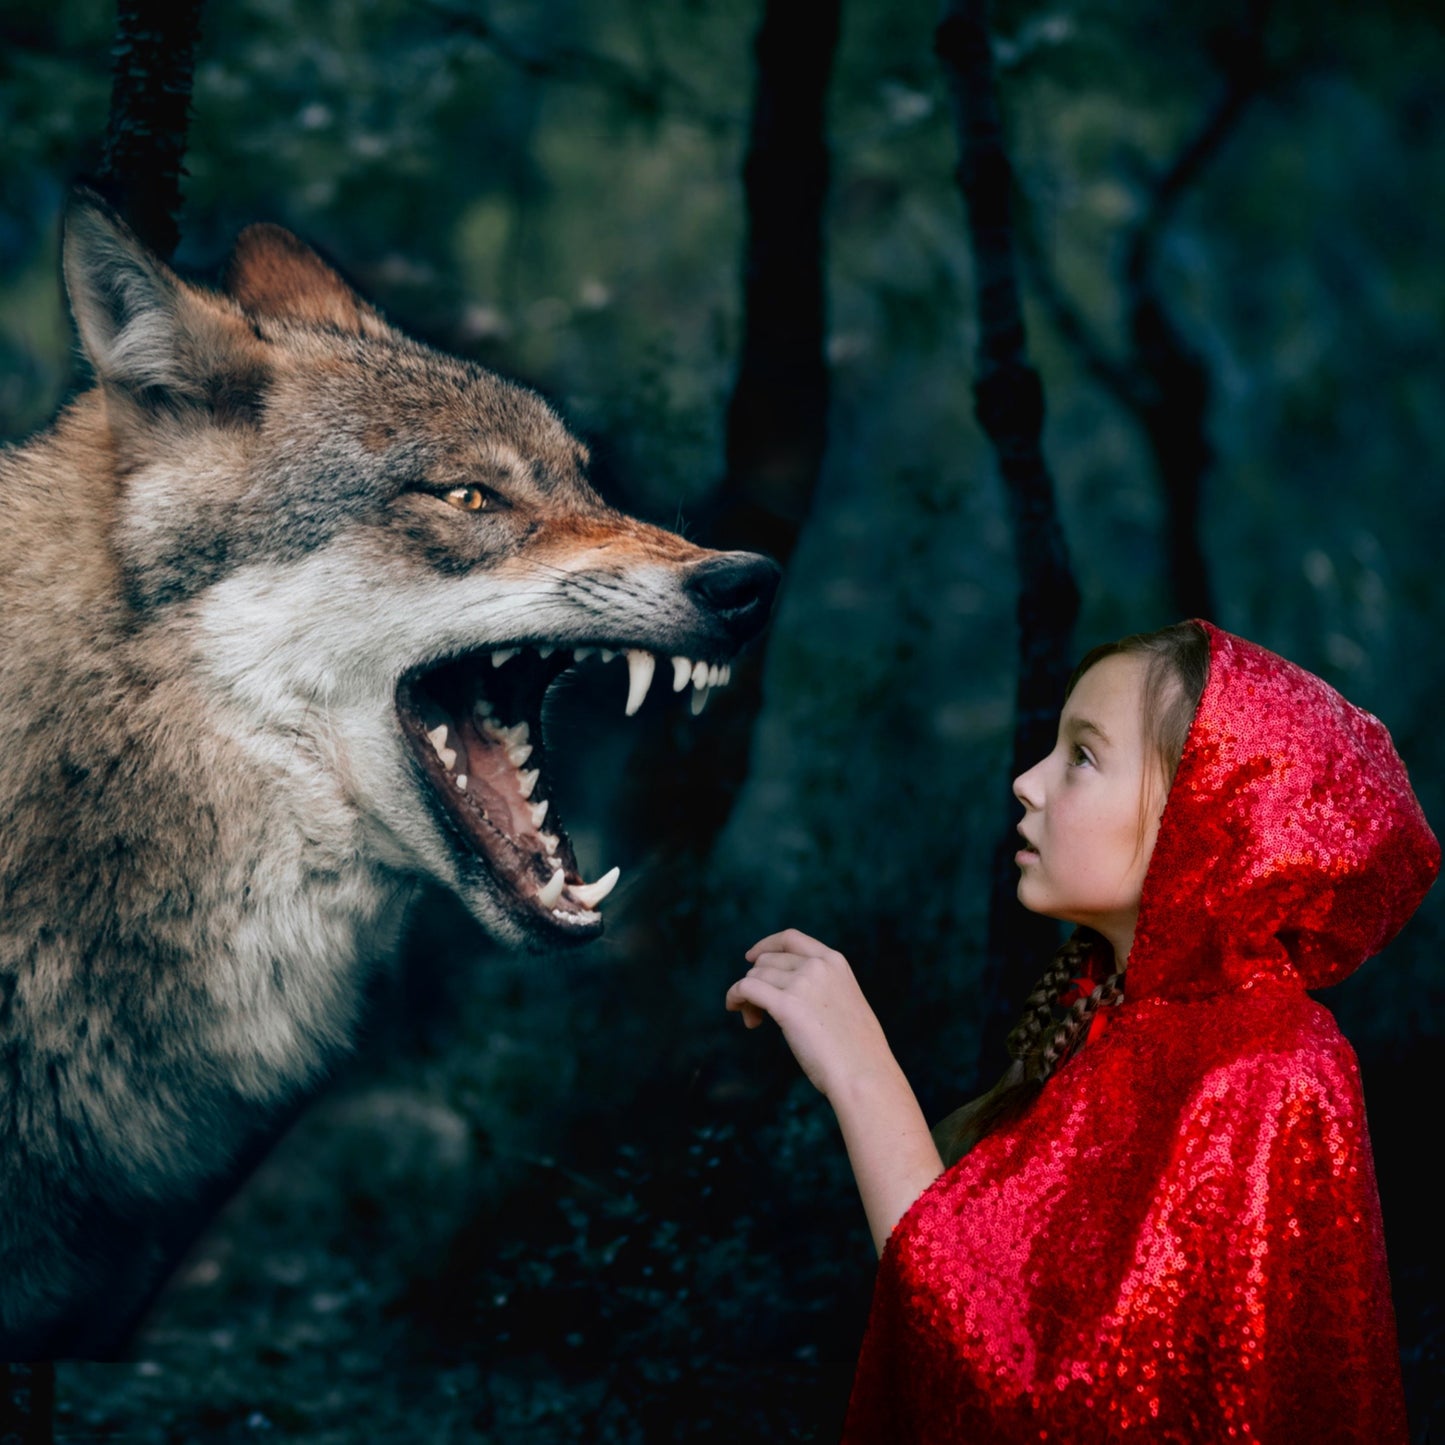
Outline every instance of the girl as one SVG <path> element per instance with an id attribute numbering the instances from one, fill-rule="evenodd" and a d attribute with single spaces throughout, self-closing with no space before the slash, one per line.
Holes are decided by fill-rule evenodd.
<path id="1" fill-rule="evenodd" d="M 1071 678 L 1054 750 L 1013 784 L 1022 809 L 1018 896 L 1026 907 L 1077 925 L 1028 1000 L 1008 1045 L 1014 1062 L 995 1089 L 930 1131 L 844 958 L 795 929 L 759 940 L 726 1001 L 752 1028 L 769 1014 L 837 1114 L 881 1261 L 844 1432 L 847 1445 L 1039 1441 L 1405 1441 L 1406 1428 L 1378 1202 L 1355 1057 L 1326 1010 L 1305 992 L 1340 980 L 1389 941 L 1421 902 L 1438 869 L 1439 851 L 1384 727 L 1317 678 L 1264 649 L 1198 621 L 1095 649 Z"/>

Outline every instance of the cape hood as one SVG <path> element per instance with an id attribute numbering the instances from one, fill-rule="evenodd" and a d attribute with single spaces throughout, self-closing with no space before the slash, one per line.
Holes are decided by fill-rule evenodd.
<path id="1" fill-rule="evenodd" d="M 1418 907 L 1439 870 L 1440 852 L 1384 725 L 1313 674 L 1255 644 L 1198 620 L 1210 641 L 1209 675 L 1171 789 L 1143 890 L 1126 987 L 1129 998 L 1191 998 L 1239 986 L 1263 974 L 1295 973 L 1311 990 L 1337 983 L 1388 943 Z"/>

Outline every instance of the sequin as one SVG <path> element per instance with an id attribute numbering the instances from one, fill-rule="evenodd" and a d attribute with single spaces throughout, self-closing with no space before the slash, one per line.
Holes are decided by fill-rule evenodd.
<path id="1" fill-rule="evenodd" d="M 1125 1441 L 1214 1442 L 1405 1442 L 1407 1432 L 1379 1206 L 1355 1055 L 1327 1012 L 1304 991 L 1338 981 L 1386 944 L 1416 909 L 1437 873 L 1440 853 L 1384 726 L 1309 673 L 1261 648 L 1202 623 L 1211 639 L 1210 673 L 1169 798 L 1147 877 L 1123 1001 L 1047 1084 L 1028 1112 L 990 1135 L 921 1194 L 896 1227 L 883 1253 L 845 1426 L 844 1445 Z"/>

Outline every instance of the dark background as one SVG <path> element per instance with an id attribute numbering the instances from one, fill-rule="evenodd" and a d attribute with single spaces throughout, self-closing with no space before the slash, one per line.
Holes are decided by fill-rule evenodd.
<path id="1" fill-rule="evenodd" d="M 747 1034 L 721 1003 L 755 937 L 791 923 L 847 952 L 933 1119 L 1001 1068 L 985 948 L 991 847 L 1007 827 L 1019 578 L 1010 508 L 971 406 L 976 320 L 954 132 L 932 46 L 933 4 L 845 0 L 826 106 L 827 431 L 771 633 L 756 653 L 759 704 L 718 699 L 695 721 L 659 687 L 638 719 L 624 720 L 622 671 L 597 668 L 558 700 L 549 721 L 562 805 L 587 877 L 622 864 L 606 940 L 583 953 L 541 958 L 499 955 L 442 899 L 425 899 L 402 965 L 377 983 L 365 1037 L 200 1240 L 124 1364 L 59 1367 L 59 1440 L 639 1442 L 831 1439 L 840 1419 L 871 1285 L 872 1253 L 831 1116 L 770 1029 Z M 1017 179 L 1029 345 L 1048 397 L 1045 445 L 1083 604 L 1071 651 L 1190 611 L 1168 540 L 1179 483 L 1141 400 L 1173 386 L 1177 437 L 1200 418 L 1201 552 L 1213 619 L 1314 669 L 1388 724 L 1436 826 L 1445 816 L 1440 551 L 1444 536 L 1445 32 L 1435 3 L 1258 5 L 1072 0 L 997 7 L 994 56 Z M 278 219 L 321 247 L 401 326 L 540 387 L 595 445 L 603 491 L 640 515 L 706 537 L 727 468 L 727 419 L 746 328 L 741 271 L 750 218 L 742 184 L 762 4 L 705 0 L 468 4 L 215 0 L 202 17 L 176 264 L 211 273 L 244 223 Z M 56 240 L 68 182 L 100 166 L 116 16 L 107 4 L 5 2 L 0 94 L 0 435 L 17 440 L 46 422 L 74 378 Z M 1438 891 L 1388 952 L 1326 996 L 1360 1055 L 1377 1156 L 1414 1440 L 1445 1429 L 1438 1205 L 1425 1168 L 1435 1150 L 1445 914 Z M 706 794 L 709 748 L 740 730 L 752 749 L 740 791 Z M 1179 371 L 1141 341 L 1141 250 Z"/>

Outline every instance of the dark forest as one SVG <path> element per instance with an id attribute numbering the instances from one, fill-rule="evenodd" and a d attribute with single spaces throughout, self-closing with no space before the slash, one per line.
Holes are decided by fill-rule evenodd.
<path id="1" fill-rule="evenodd" d="M 773 623 L 698 717 L 661 687 L 628 719 L 623 668 L 595 662 L 547 715 L 568 825 L 588 878 L 621 866 L 602 942 L 557 956 L 511 955 L 487 943 L 447 897 L 422 897 L 396 967 L 373 980 L 361 1044 L 314 1096 L 298 1102 L 209 1217 L 122 1363 L 56 1366 L 53 1439 L 66 1442 L 772 1442 L 837 1437 L 876 1262 L 832 1115 L 771 1027 L 747 1032 L 722 1002 L 757 937 L 791 924 L 846 953 L 932 1120 L 992 1083 L 1022 998 L 1059 933 L 1012 902 L 1013 775 L 1049 748 L 1068 670 L 1095 643 L 1203 615 L 1314 670 L 1387 724 L 1437 832 L 1445 816 L 1440 546 L 1445 536 L 1445 25 L 1438 4 L 1036 0 L 679 0 L 676 4 L 438 0 L 213 0 L 184 7 L 5 0 L 0 67 L 0 440 L 38 430 L 82 381 L 59 272 L 59 222 L 72 182 L 96 183 L 182 274 L 213 280 L 245 224 L 276 220 L 314 245 L 407 332 L 536 387 L 588 441 L 607 500 L 707 545 L 767 551 L 785 567 Z M 1438 887 L 1396 944 L 1322 996 L 1359 1054 L 1378 1169 L 1413 1440 L 1445 1431 L 1445 1252 L 1421 1155 L 1445 1039 L 1445 910 Z"/>

